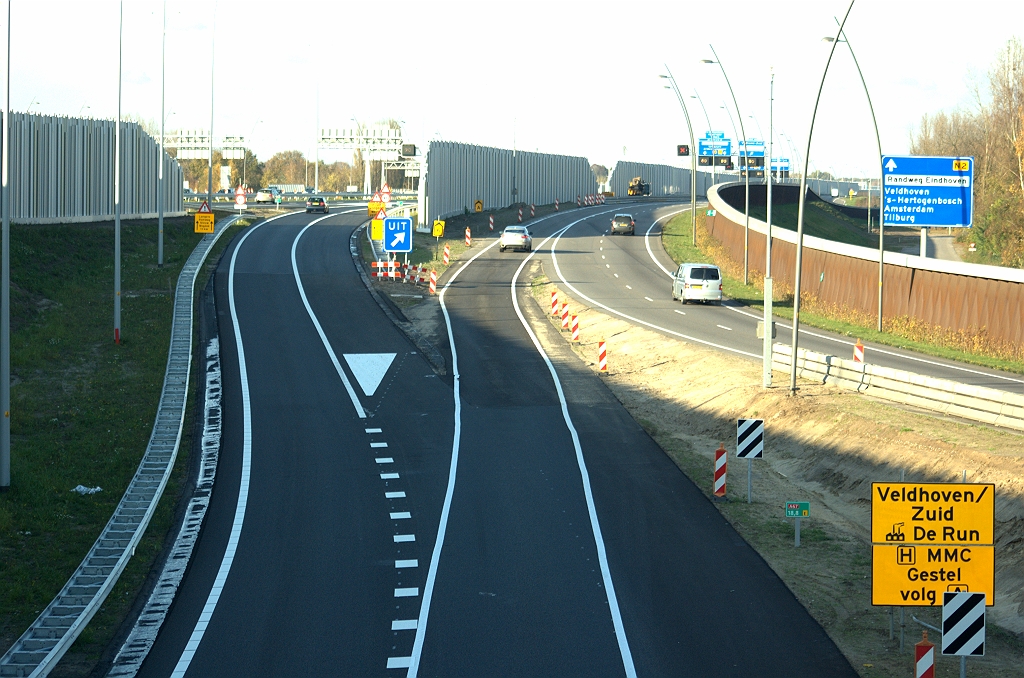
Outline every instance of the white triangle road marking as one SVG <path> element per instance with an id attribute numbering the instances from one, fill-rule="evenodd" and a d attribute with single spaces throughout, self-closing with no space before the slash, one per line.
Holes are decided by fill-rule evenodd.
<path id="1" fill-rule="evenodd" d="M 342 354 L 350 369 L 366 396 L 373 396 L 394 360 L 396 353 L 360 353 L 358 354 Z"/>

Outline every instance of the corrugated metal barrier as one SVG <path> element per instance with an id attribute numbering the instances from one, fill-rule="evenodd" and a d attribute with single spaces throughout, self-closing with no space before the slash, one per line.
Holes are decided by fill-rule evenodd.
<path id="1" fill-rule="evenodd" d="M 110 221 L 114 214 L 113 190 L 115 121 L 11 113 L 9 172 L 11 204 L 10 217 L 14 223 L 39 224 Z M 122 121 L 121 136 L 122 187 L 121 210 L 123 218 L 151 218 L 157 216 L 158 143 L 136 123 Z M 182 171 L 176 160 L 163 153 L 165 183 L 164 210 L 166 216 L 180 216 L 184 214 Z"/>

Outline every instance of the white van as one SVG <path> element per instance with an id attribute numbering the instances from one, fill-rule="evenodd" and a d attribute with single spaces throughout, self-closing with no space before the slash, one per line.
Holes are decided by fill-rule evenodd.
<path id="1" fill-rule="evenodd" d="M 692 263 L 682 263 L 675 273 L 672 285 L 672 300 L 681 300 L 684 304 L 690 301 L 713 302 L 720 304 L 723 297 L 722 275 L 719 267 L 712 264 Z"/>

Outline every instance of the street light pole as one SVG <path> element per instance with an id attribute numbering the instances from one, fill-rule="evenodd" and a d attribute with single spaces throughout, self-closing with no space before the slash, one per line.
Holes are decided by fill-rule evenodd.
<path id="1" fill-rule="evenodd" d="M 211 93 L 210 114 L 208 176 L 208 196 L 207 201 L 212 211 L 213 202 L 212 198 L 213 192 L 212 185 L 213 168 L 212 164 L 213 158 L 213 150 L 214 96 L 215 72 L 215 39 L 216 17 L 216 4 L 213 13 L 211 44 Z"/>
<path id="2" fill-rule="evenodd" d="M 744 253 L 743 258 L 743 279 L 744 285 L 748 285 L 748 259 L 749 237 L 749 169 L 747 161 L 748 157 L 748 152 L 746 146 L 746 137 L 742 118 L 733 89 L 723 66 L 712 45 L 708 44 L 715 58 L 714 61 L 708 60 L 702 60 L 706 63 L 717 63 L 720 67 L 721 71 L 729 89 L 739 120 L 740 128 L 740 132 L 744 140 L 744 149 L 745 201 Z"/>
<path id="3" fill-rule="evenodd" d="M 663 75 L 660 77 L 669 79 L 672 84 L 672 88 L 676 95 L 685 117 L 690 137 L 691 177 L 691 215 L 692 237 L 692 244 L 696 246 L 696 148 L 692 125 L 684 101 L 677 84 L 666 63 L 665 65 L 667 76 Z"/>
<path id="4" fill-rule="evenodd" d="M 805 210 L 807 183 L 807 172 L 810 159 L 811 142 L 813 137 L 813 128 L 826 75 L 837 45 L 833 42 L 827 62 L 821 79 L 808 133 L 807 151 L 804 157 L 805 163 L 802 174 L 799 192 L 799 201 L 797 229 L 797 244 L 794 289 L 793 315 L 791 349 L 790 395 L 795 395 L 797 389 L 796 384 L 796 376 L 798 357 L 798 345 L 799 317 L 804 215 Z M 851 0 L 843 20 L 840 24 L 836 39 L 842 35 L 843 27 L 855 1 Z"/>
<path id="5" fill-rule="evenodd" d="M 694 95 L 691 95 L 690 98 L 696 98 L 705 114 L 707 125 L 707 130 L 710 135 L 711 129 L 711 123 L 705 107 L 696 89 L 694 89 Z M 712 155 L 711 169 L 712 167 L 712 185 L 716 183 L 715 157 Z"/>
<path id="6" fill-rule="evenodd" d="M 317 84 L 316 93 L 316 127 L 315 172 L 314 191 L 317 195 L 319 192 L 319 145 L 320 141 L 319 118 L 319 84 Z"/>
<path id="7" fill-rule="evenodd" d="M 117 117 L 115 132 L 114 201 L 115 238 L 114 285 L 115 289 L 114 300 L 114 325 L 115 343 L 120 345 L 121 337 L 121 222 L 120 188 L 121 168 L 120 154 L 121 144 L 121 119 L 123 31 L 123 0 L 119 4 L 119 43 L 118 76 Z"/>
<path id="8" fill-rule="evenodd" d="M 772 150 L 772 139 L 774 74 L 772 69 L 771 74 L 769 108 L 769 133 L 767 141 L 768 169 L 766 173 L 766 254 L 763 308 L 764 312 L 763 331 L 763 387 L 767 389 L 772 386 L 772 358 L 773 334 L 772 330 L 773 282 L 771 266 L 772 262 L 772 172 L 771 164 Z"/>
<path id="9" fill-rule="evenodd" d="M 845 32 L 840 30 L 840 41 L 846 43 L 859 74 L 868 102 L 875 131 L 878 150 L 880 178 L 879 189 L 879 259 L 878 282 L 878 311 L 877 330 L 881 333 L 883 325 L 884 240 L 884 218 L 882 196 L 882 188 L 884 170 L 881 163 L 882 151 L 877 121 L 869 91 L 857 58 Z M 868 222 L 870 226 L 871 193 L 869 180 L 868 185 Z M 827 41 L 834 42 L 836 38 L 826 37 Z"/>
<path id="10" fill-rule="evenodd" d="M 163 19 L 161 65 L 161 93 L 160 140 L 158 158 L 158 183 L 157 187 L 158 213 L 158 266 L 162 267 L 164 263 L 164 193 L 165 189 L 164 182 L 164 150 L 165 120 L 164 116 L 165 106 L 165 64 L 166 42 L 166 0 L 163 1 Z"/>
<path id="11" fill-rule="evenodd" d="M 0 240 L 2 264 L 0 264 L 0 322 L 0 408 L 3 412 L 3 417 L 0 423 L 0 493 L 10 489 L 10 384 L 11 380 L 10 359 L 10 221 L 9 194 L 9 168 L 8 164 L 10 140 L 10 44 L 11 34 L 10 23 L 11 13 L 10 9 L 11 1 L 7 1 L 7 32 L 3 108 L 2 113 L 2 131 L 0 131 L 0 151 L 2 155 L 0 162 L 0 209 L 2 224 L 2 236 Z"/>

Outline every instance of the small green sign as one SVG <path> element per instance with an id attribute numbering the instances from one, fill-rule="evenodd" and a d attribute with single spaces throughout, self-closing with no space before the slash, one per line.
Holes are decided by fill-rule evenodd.
<path id="1" fill-rule="evenodd" d="M 786 502 L 786 518 L 805 518 L 809 517 L 809 502 Z"/>
<path id="2" fill-rule="evenodd" d="M 708 209 L 706 212 L 706 216 L 711 217 L 717 216 L 716 215 L 716 210 L 712 209 Z"/>

